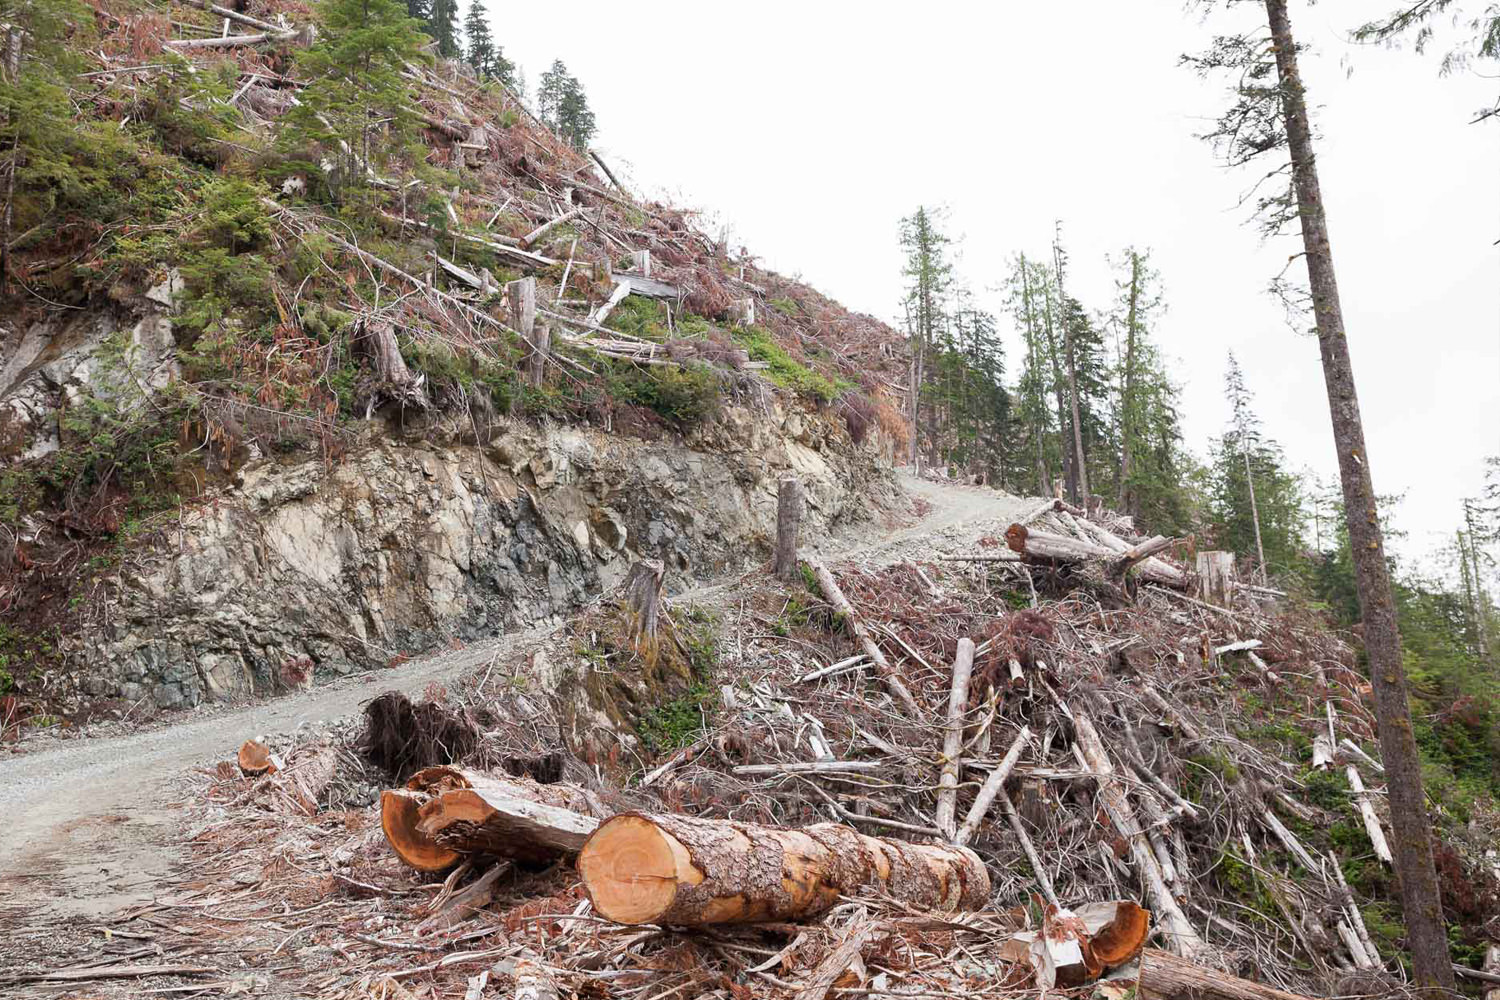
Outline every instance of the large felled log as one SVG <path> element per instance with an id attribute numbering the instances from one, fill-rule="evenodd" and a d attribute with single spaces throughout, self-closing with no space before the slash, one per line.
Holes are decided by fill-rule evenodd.
<path id="1" fill-rule="evenodd" d="M 1142 1000 L 1178 1000 L 1191 996 L 1197 1000 L 1309 1000 L 1304 997 L 1233 976 L 1157 949 L 1146 949 L 1142 957 L 1139 985 Z"/>
<path id="2" fill-rule="evenodd" d="M 810 565 L 824 595 L 839 613 L 874 664 L 885 686 L 906 708 L 914 720 L 924 719 L 925 714 L 883 653 L 871 638 L 828 569 L 820 561 L 812 560 Z"/>
<path id="3" fill-rule="evenodd" d="M 1096 542 L 1034 530 L 1017 523 L 1008 528 L 1005 536 L 1010 549 L 1030 559 L 1043 560 L 1058 563 L 1076 563 L 1095 561 L 1111 566 L 1124 564 L 1128 569 L 1135 554 L 1122 540 L 1120 550 Z M 1185 572 L 1155 558 L 1144 558 L 1135 571 L 1141 579 L 1177 589 L 1185 589 L 1189 581 Z"/>
<path id="4" fill-rule="evenodd" d="M 610 818 L 589 838 L 576 863 L 598 914 L 621 923 L 683 925 L 806 919 L 831 907 L 841 895 L 875 891 L 919 909 L 953 911 L 982 907 L 989 895 L 989 875 L 975 853 L 959 846 L 912 843 L 867 836 L 839 824 L 821 824 L 801 829 L 786 829 L 680 816 L 627 813 Z"/>
<path id="5" fill-rule="evenodd" d="M 441 765 L 420 771 L 409 781 L 406 789 L 388 790 L 382 794 L 382 827 L 393 850 L 407 864 L 422 871 L 442 871 L 467 854 L 485 853 L 533 864 L 546 863 L 578 852 L 608 809 L 587 791 L 567 784 L 542 785 L 522 778 L 498 778 L 488 774 Z"/>

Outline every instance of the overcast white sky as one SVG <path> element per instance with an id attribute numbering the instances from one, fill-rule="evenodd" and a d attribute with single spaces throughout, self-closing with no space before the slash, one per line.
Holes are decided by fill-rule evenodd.
<path id="1" fill-rule="evenodd" d="M 497 36 L 532 85 L 556 56 L 584 83 L 600 125 L 595 146 L 642 189 L 711 212 L 770 267 L 802 278 L 853 308 L 894 319 L 901 287 L 896 224 L 919 203 L 947 206 L 951 233 L 962 238 L 962 271 L 983 300 L 1017 250 L 1044 255 L 1057 217 L 1074 262 L 1070 290 L 1092 308 L 1106 308 L 1114 287 L 1104 257 L 1130 244 L 1151 249 L 1170 303 L 1154 337 L 1176 364 L 1188 442 L 1200 455 L 1228 420 L 1221 379 L 1229 349 L 1241 359 L 1266 429 L 1294 463 L 1334 479 L 1336 468 L 1315 339 L 1290 333 L 1264 285 L 1297 246 L 1261 243 L 1234 205 L 1251 178 L 1225 170 L 1194 136 L 1224 103 L 1223 91 L 1176 65 L 1180 53 L 1201 48 L 1226 22 L 1204 22 L 1174 1 L 898 4 L 765 1 L 749 7 L 666 0 L 630 16 L 616 5 L 573 0 L 561 21 L 554 6 L 491 3 Z M 1500 125 L 1467 125 L 1475 109 L 1493 101 L 1500 80 L 1475 75 L 1438 79 L 1434 58 L 1347 44 L 1347 28 L 1385 11 L 1387 0 L 1326 0 L 1314 7 L 1293 3 L 1294 28 L 1314 50 L 1302 63 L 1322 135 L 1320 168 L 1377 490 L 1408 495 L 1396 522 L 1412 534 L 1401 550 L 1420 555 L 1452 536 L 1460 498 L 1480 490 L 1483 455 L 1500 453 L 1500 199 Z"/>

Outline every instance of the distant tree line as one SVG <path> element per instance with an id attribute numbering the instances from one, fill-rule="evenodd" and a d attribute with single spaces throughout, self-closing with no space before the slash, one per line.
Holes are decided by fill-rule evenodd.
<path id="1" fill-rule="evenodd" d="M 526 95 L 525 81 L 518 67 L 506 57 L 491 28 L 486 8 L 481 0 L 472 0 L 460 27 L 457 0 L 406 0 L 408 15 L 421 23 L 423 31 L 435 41 L 438 55 L 445 59 L 461 59 L 469 64 L 481 80 L 495 80 L 524 99 Z M 595 117 L 582 85 L 561 60 L 555 60 L 540 79 L 536 97 L 536 111 L 539 118 L 563 139 L 579 149 L 585 149 L 597 130 Z"/>

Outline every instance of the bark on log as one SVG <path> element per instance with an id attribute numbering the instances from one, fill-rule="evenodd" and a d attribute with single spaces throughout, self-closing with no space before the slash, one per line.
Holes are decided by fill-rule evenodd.
<path id="1" fill-rule="evenodd" d="M 1230 607 L 1234 586 L 1234 556 L 1233 552 L 1217 551 L 1208 551 L 1197 553 L 1197 571 L 1200 589 L 1200 596 L 1205 602 L 1221 607 Z"/>
<path id="2" fill-rule="evenodd" d="M 533 864 L 546 863 L 577 852 L 609 810 L 592 795 L 574 786 L 562 784 L 542 785 L 520 778 L 498 778 L 484 773 L 441 765 L 418 772 L 404 789 L 385 791 L 382 796 L 382 827 L 393 850 L 406 864 L 423 871 L 442 871 L 470 853 L 485 853 Z"/>
<path id="3" fill-rule="evenodd" d="M 956 656 L 952 674 L 942 761 L 940 770 L 938 798 L 935 817 L 937 827 L 951 842 L 956 836 L 957 789 L 959 774 L 959 758 L 963 742 L 963 720 L 969 692 L 975 649 L 972 639 L 965 637 L 958 639 Z"/>
<path id="4" fill-rule="evenodd" d="M 1115 566 L 1124 556 L 1123 552 L 1095 542 L 1029 529 L 1018 523 L 1010 526 L 1005 535 L 1010 549 L 1027 557 L 1061 563 L 1076 563 L 1095 561 Z M 1137 573 L 1141 579 L 1177 589 L 1186 589 L 1189 579 L 1185 572 L 1154 558 L 1149 558 L 1140 564 Z M 1121 543 L 1127 552 L 1130 548 Z"/>
<path id="5" fill-rule="evenodd" d="M 337 766 L 338 752 L 332 745 L 307 747 L 290 755 L 285 765 L 256 786 L 254 796 L 260 806 L 274 812 L 313 816 L 317 814 L 320 800 L 332 780 Z"/>
<path id="6" fill-rule="evenodd" d="M 1233 976 L 1157 949 L 1146 949 L 1142 957 L 1139 983 L 1142 1000 L 1182 1000 L 1188 996 L 1198 1000 L 1310 1000 L 1304 996 L 1287 992 Z"/>
<path id="7" fill-rule="evenodd" d="M 628 632 L 632 641 L 638 644 L 644 641 L 655 639 L 665 574 L 664 564 L 659 560 L 648 559 L 637 562 L 631 567 L 624 584 L 624 600 L 628 621 Z"/>
<path id="8" fill-rule="evenodd" d="M 628 813 L 615 816 L 600 826 L 581 851 L 577 867 L 599 915 L 626 924 L 700 925 L 720 923 L 806 919 L 830 908 L 840 896 L 874 890 L 918 909 L 950 911 L 980 908 L 987 902 L 990 885 L 986 867 L 972 851 L 958 846 L 913 843 L 865 836 L 839 824 L 821 824 L 801 829 L 784 829 L 680 816 Z"/>
<path id="9" fill-rule="evenodd" d="M 820 561 L 812 560 L 810 565 L 824 595 L 844 619 L 866 653 L 874 663 L 882 681 L 890 692 L 904 705 L 914 721 L 924 720 L 925 714 L 883 653 L 870 637 L 830 572 Z"/>
<path id="10" fill-rule="evenodd" d="M 552 229 L 581 215 L 585 209 L 576 208 L 542 224 L 524 236 L 519 239 L 521 247 L 528 248 Z"/>
<path id="11" fill-rule="evenodd" d="M 800 522 L 803 510 L 803 488 L 800 480 L 794 477 L 788 477 L 781 480 L 778 492 L 777 534 L 774 561 L 774 574 L 779 580 L 790 581 L 796 579 L 799 571 L 797 553 Z"/>

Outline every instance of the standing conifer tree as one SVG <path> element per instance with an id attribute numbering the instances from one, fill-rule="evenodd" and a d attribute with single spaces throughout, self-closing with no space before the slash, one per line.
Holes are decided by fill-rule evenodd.
<path id="1" fill-rule="evenodd" d="M 299 69 L 310 82 L 288 115 L 282 142 L 294 145 L 311 141 L 327 146 L 338 168 L 330 183 L 335 191 L 370 174 L 372 165 L 387 162 L 401 153 L 414 133 L 415 116 L 402 73 L 406 63 L 421 60 L 422 35 L 400 0 L 326 0 L 318 8 L 322 33 L 314 46 L 297 54 Z M 378 129 L 383 141 L 371 142 Z"/>
<path id="2" fill-rule="evenodd" d="M 459 21 L 458 0 L 430 0 L 430 10 L 426 30 L 437 43 L 438 55 L 445 59 L 459 58 L 462 54 L 459 36 Z"/>
<path id="3" fill-rule="evenodd" d="M 497 75 L 496 59 L 498 54 L 489 26 L 483 0 L 472 0 L 465 21 L 464 28 L 468 47 L 466 55 L 467 60 L 481 79 L 489 79 Z"/>
<path id="4" fill-rule="evenodd" d="M 908 280 L 904 302 L 911 350 L 911 363 L 909 377 L 909 417 L 913 428 L 909 460 L 914 467 L 920 467 L 920 401 L 925 382 L 928 356 L 943 325 L 945 296 L 950 286 L 952 266 L 947 257 L 948 238 L 940 229 L 932 211 L 921 205 L 912 215 L 902 220 L 900 226 L 900 243 L 906 258 L 902 273 Z"/>
<path id="5" fill-rule="evenodd" d="M 1314 147 L 1314 138 L 1286 0 L 1264 0 L 1266 32 L 1217 37 L 1207 53 L 1187 60 L 1201 71 L 1229 70 L 1235 74 L 1235 100 L 1208 137 L 1226 152 L 1230 163 L 1244 163 L 1285 149 L 1290 182 L 1285 189 L 1257 196 L 1264 229 L 1278 233 L 1284 223 L 1298 224 L 1332 423 L 1381 744 L 1387 775 L 1395 857 L 1416 985 L 1452 994 L 1455 987 L 1426 811 L 1420 760 L 1414 737 L 1396 610 L 1342 313 Z M 1218 0 L 1199 0 L 1206 7 L 1218 6 Z"/>

